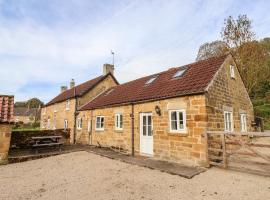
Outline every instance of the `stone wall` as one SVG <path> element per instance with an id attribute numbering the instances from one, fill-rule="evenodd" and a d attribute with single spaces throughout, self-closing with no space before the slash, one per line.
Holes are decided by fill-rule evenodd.
<path id="1" fill-rule="evenodd" d="M 196 95 L 157 101 L 134 105 L 135 145 L 135 153 L 140 155 L 140 113 L 152 113 L 153 127 L 153 145 L 154 157 L 165 160 L 169 160 L 185 162 L 190 164 L 203 165 L 205 160 L 205 149 L 201 139 L 201 135 L 206 130 L 207 120 L 207 116 L 205 106 L 205 99 L 204 95 Z M 121 148 L 131 152 L 131 123 L 132 121 L 130 115 L 132 111 L 131 105 L 126 105 L 128 106 L 114 107 L 80 112 L 79 117 L 82 117 L 83 121 L 83 126 L 82 130 L 77 130 L 77 141 L 83 143 L 89 143 L 94 145 L 109 146 L 113 146 L 117 148 Z M 186 109 L 187 127 L 187 131 L 184 133 L 171 133 L 169 129 L 169 110 L 177 110 L 180 109 Z M 104 131 L 99 131 L 95 130 L 96 116 L 100 115 L 105 117 L 105 127 Z M 123 114 L 123 130 L 121 131 L 115 129 L 115 113 L 119 113 Z M 92 135 L 87 131 L 88 123 L 92 118 Z M 155 113 L 155 106 L 159 106 L 161 110 L 161 116 Z"/>
<path id="2" fill-rule="evenodd" d="M 66 110 L 66 101 L 47 106 L 41 109 L 41 129 L 44 130 L 64 129 L 64 120 L 68 120 L 68 127 L 70 130 L 70 140 L 73 141 L 74 120 L 75 105 L 75 99 L 70 99 L 70 105 L 68 110 Z"/>
<path id="3" fill-rule="evenodd" d="M 10 144 L 11 130 L 11 126 L 9 124 L 1 123 L 0 124 L 0 164 L 5 164 L 7 162 L 7 158 L 9 150 Z"/>
<path id="4" fill-rule="evenodd" d="M 65 144 L 70 144 L 70 129 L 65 130 L 63 129 L 57 129 L 55 130 L 47 130 L 29 131 L 13 131 L 11 136 L 10 147 L 13 148 L 29 148 L 30 145 L 31 147 L 31 141 L 32 141 L 31 137 L 44 136 L 62 136 L 60 143 L 61 142 Z"/>
<path id="5" fill-rule="evenodd" d="M 248 131 L 252 131 L 252 121 L 254 121 L 253 107 L 251 101 L 243 83 L 239 73 L 236 67 L 236 65 L 231 57 L 228 57 L 216 75 L 212 82 L 209 86 L 208 91 L 206 95 L 206 99 L 208 118 L 208 130 L 217 131 L 224 131 L 224 111 L 233 111 L 233 117 L 234 131 L 240 131 L 240 113 L 247 113 L 247 127 Z M 231 78 L 230 73 L 230 65 L 234 65 L 235 78 Z"/>

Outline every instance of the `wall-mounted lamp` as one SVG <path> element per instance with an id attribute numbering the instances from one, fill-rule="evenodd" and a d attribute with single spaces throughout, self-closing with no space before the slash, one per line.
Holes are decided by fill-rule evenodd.
<path id="1" fill-rule="evenodd" d="M 161 116 L 161 110 L 159 106 L 155 106 L 155 110 L 158 115 Z"/>

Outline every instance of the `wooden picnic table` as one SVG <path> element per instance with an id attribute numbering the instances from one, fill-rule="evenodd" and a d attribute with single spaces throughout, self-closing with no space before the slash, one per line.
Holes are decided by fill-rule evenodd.
<path id="1" fill-rule="evenodd" d="M 31 138 L 33 142 L 32 147 L 34 148 L 38 147 L 55 146 L 59 146 L 59 147 L 64 144 L 60 142 L 60 138 L 61 140 L 62 136 L 34 136 L 36 137 L 31 137 Z M 61 151 L 61 148 L 60 149 Z"/>

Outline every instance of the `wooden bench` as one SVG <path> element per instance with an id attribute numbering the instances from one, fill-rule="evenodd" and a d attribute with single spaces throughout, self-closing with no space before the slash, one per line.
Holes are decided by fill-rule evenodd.
<path id="1" fill-rule="evenodd" d="M 61 145 L 62 145 L 64 144 L 58 141 L 63 137 L 61 136 L 38 136 L 36 137 L 31 137 L 32 141 L 33 141 L 32 148 L 34 148 L 36 149 L 36 153 L 37 153 L 37 149 L 35 148 L 41 147 L 47 147 L 58 146 L 60 151 L 61 151 Z"/>

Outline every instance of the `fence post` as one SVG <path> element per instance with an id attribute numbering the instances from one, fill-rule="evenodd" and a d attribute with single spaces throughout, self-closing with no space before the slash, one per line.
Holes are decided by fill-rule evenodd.
<path id="1" fill-rule="evenodd" d="M 206 130 L 205 135 L 205 145 L 206 151 L 205 149 L 206 163 L 206 167 L 210 167 L 209 160 L 208 148 L 209 148 L 208 138 L 208 134 Z"/>
<path id="2" fill-rule="evenodd" d="M 226 168 L 227 168 L 227 162 L 226 147 L 225 134 L 223 133 L 220 134 L 222 144 L 223 158 L 223 167 Z"/>

